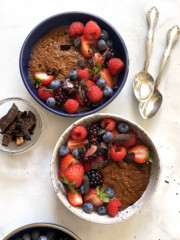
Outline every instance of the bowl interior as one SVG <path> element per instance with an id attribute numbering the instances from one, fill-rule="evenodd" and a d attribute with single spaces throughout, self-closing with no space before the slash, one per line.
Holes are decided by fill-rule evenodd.
<path id="1" fill-rule="evenodd" d="M 16 145 L 14 141 L 7 146 L 9 147 L 6 147 L 2 145 L 2 140 L 3 136 L 4 135 L 0 134 L 0 150 L 6 153 L 13 154 L 21 153 L 24 152 L 34 145 L 35 143 L 38 139 L 41 133 L 42 128 L 42 124 L 41 117 L 38 111 L 32 104 L 25 100 L 18 98 L 8 98 L 10 99 L 5 99 L 1 101 L 0 102 L 0 118 L 7 114 L 8 110 L 12 107 L 13 103 L 15 103 L 19 110 L 22 111 L 31 111 L 35 114 L 36 118 L 36 127 L 35 127 L 33 135 L 31 135 L 31 141 L 25 141 L 23 145 L 17 146 Z"/>
<path id="2" fill-rule="evenodd" d="M 2 240 L 14 240 L 19 237 L 21 237 L 26 233 L 30 233 L 35 230 L 40 230 L 41 235 L 45 234 L 50 231 L 52 231 L 55 233 L 56 239 L 60 239 L 75 240 L 80 240 L 80 238 L 72 232 L 64 227 L 55 224 L 43 223 L 35 223 L 37 224 L 32 224 L 24 226 L 16 230 L 11 233 L 6 237 Z"/>
<path id="3" fill-rule="evenodd" d="M 58 141 L 55 147 L 52 158 L 51 165 L 51 177 L 54 188 L 59 198 L 66 207 L 74 213 L 80 217 L 89 221 L 98 223 L 107 224 L 122 222 L 130 218 L 140 212 L 145 205 L 149 202 L 153 195 L 156 189 L 158 182 L 160 171 L 160 162 L 158 154 L 156 148 L 147 133 L 140 127 L 136 125 L 136 124 L 116 115 L 110 114 L 95 114 L 92 116 L 86 117 L 77 121 L 68 128 L 62 135 Z M 111 117 L 118 121 L 127 121 L 130 125 L 132 130 L 136 132 L 139 138 L 143 140 L 144 144 L 148 146 L 154 153 L 154 160 L 152 166 L 149 184 L 146 189 L 141 198 L 136 202 L 123 211 L 119 212 L 116 217 L 112 218 L 107 215 L 101 216 L 94 212 L 90 214 L 86 214 L 81 208 L 76 208 L 69 204 L 66 191 L 63 186 L 63 185 L 58 179 L 59 164 L 60 162 L 58 155 L 58 150 L 60 146 L 66 143 L 67 139 L 70 135 L 70 131 L 71 131 L 73 127 L 80 124 L 85 126 L 89 125 L 93 122 L 104 118 L 106 117 Z"/>
<path id="4" fill-rule="evenodd" d="M 113 26 L 112 26 L 103 19 L 99 17 L 92 14 L 79 12 L 68 12 L 53 16 L 45 20 L 35 27 L 30 33 L 26 39 L 21 50 L 20 59 L 20 71 L 25 85 L 32 96 L 44 107 L 48 110 L 57 114 L 70 117 L 75 117 L 84 116 L 88 114 L 93 113 L 101 109 L 111 102 L 118 94 L 124 86 L 128 73 L 129 67 L 129 63 L 127 50 L 124 42 L 122 38 L 119 33 L 115 30 Z M 33 87 L 31 81 L 29 77 L 29 65 L 30 55 L 33 48 L 37 41 L 50 31 L 53 29 L 63 25 L 70 25 L 74 21 L 81 21 L 85 23 L 90 20 L 93 20 L 97 22 L 101 29 L 104 29 L 108 31 L 110 37 L 113 41 L 114 47 L 117 57 L 120 57 L 125 64 L 125 66 L 122 71 L 119 75 L 118 80 L 118 87 L 113 91 L 113 96 L 99 106 L 98 108 L 91 110 L 74 114 L 68 114 L 60 110 L 51 108 L 46 105 L 42 100 L 40 100 L 35 89 Z"/>

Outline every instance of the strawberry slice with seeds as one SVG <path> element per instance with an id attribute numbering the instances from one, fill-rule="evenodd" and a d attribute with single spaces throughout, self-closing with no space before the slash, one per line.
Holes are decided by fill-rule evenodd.
<path id="1" fill-rule="evenodd" d="M 88 140 L 87 139 L 80 141 L 74 140 L 70 137 L 69 137 L 67 142 L 67 146 L 68 146 L 70 152 L 71 152 L 75 149 L 81 146 L 83 146 L 88 143 Z"/>
<path id="2" fill-rule="evenodd" d="M 83 36 L 82 35 L 81 40 L 80 50 L 83 56 L 88 59 L 91 58 L 92 58 L 93 53 L 93 49 L 92 49 L 91 45 L 97 45 L 97 41 L 95 40 L 88 40 Z"/>
<path id="3" fill-rule="evenodd" d="M 101 76 L 101 79 L 104 79 L 106 81 L 106 85 L 111 88 L 113 88 L 113 80 L 111 75 L 108 69 L 107 68 L 103 68 L 100 72 Z"/>
<path id="4" fill-rule="evenodd" d="M 54 76 L 52 75 L 48 75 L 47 73 L 43 72 L 36 72 L 34 75 L 34 77 L 37 83 L 44 85 L 46 85 L 50 84 L 50 83 L 54 78 Z"/>
<path id="5" fill-rule="evenodd" d="M 127 153 L 134 153 L 135 155 L 134 161 L 138 163 L 142 163 L 146 162 L 149 158 L 149 149 L 144 145 L 139 145 L 135 146 L 127 151 L 129 152 Z"/>
<path id="6" fill-rule="evenodd" d="M 75 207 L 82 206 L 83 204 L 83 202 L 81 194 L 76 190 L 75 190 L 74 194 L 70 189 L 68 192 L 68 199 L 70 204 Z"/>
<path id="7" fill-rule="evenodd" d="M 60 167 L 59 172 L 59 178 L 62 178 L 62 176 L 69 167 L 74 164 L 79 163 L 81 163 L 70 154 L 67 154 L 66 156 L 61 159 Z"/>

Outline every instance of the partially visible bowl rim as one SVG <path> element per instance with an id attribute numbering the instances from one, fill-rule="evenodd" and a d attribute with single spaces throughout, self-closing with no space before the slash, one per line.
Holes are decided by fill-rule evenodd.
<path id="1" fill-rule="evenodd" d="M 83 117 L 97 112 L 104 108 L 112 102 L 118 95 L 123 88 L 127 80 L 128 75 L 129 71 L 129 56 L 127 48 L 125 43 L 119 32 L 106 20 L 95 14 L 89 13 L 90 12 L 76 11 L 66 11 L 68 12 L 64 12 L 57 14 L 53 15 L 45 19 L 35 26 L 30 32 L 25 39 L 21 49 L 19 59 L 19 63 L 20 73 L 23 81 L 28 91 L 35 100 L 43 107 L 47 110 L 53 113 L 63 117 L 69 117 L 73 118 Z M 118 88 L 118 89 L 115 94 L 101 105 L 98 107 L 98 111 L 97 108 L 91 110 L 86 112 L 78 112 L 78 115 L 74 114 L 70 114 L 63 112 L 62 113 L 58 112 L 55 108 L 51 108 L 45 104 L 33 93 L 25 80 L 26 78 L 23 73 L 22 66 L 22 57 L 25 45 L 32 33 L 42 24 L 51 19 L 60 15 L 65 15 L 68 14 L 85 14 L 99 19 L 109 25 L 118 36 L 123 46 L 124 50 L 126 54 L 126 67 L 127 69 L 124 76 L 121 88 Z"/>
<path id="2" fill-rule="evenodd" d="M 30 102 L 22 98 L 16 97 L 10 97 L 12 98 L 8 98 L 0 100 L 0 106 L 4 103 L 11 101 L 17 101 L 24 102 L 28 105 L 32 107 L 38 116 L 39 120 L 40 120 L 39 124 L 40 129 L 38 130 L 38 134 L 37 138 L 34 141 L 34 142 L 29 145 L 25 148 L 21 150 L 13 151 L 0 149 L 1 152 L 6 153 L 10 155 L 14 155 L 23 153 L 31 149 L 37 142 L 41 134 L 42 130 L 42 118 L 40 113 L 38 109 Z"/>
<path id="3" fill-rule="evenodd" d="M 67 228 L 63 226 L 53 223 L 40 222 L 38 223 L 34 223 L 26 225 L 23 226 L 19 228 L 14 230 L 10 233 L 4 238 L 3 239 L 3 240 L 7 240 L 14 235 L 21 231 L 25 230 L 29 228 L 42 227 L 49 227 L 49 228 L 51 227 L 58 230 L 62 231 L 66 233 L 72 237 L 76 239 L 74 240 L 80 240 L 80 239 L 77 235 Z"/>
<path id="4" fill-rule="evenodd" d="M 159 156 L 159 152 L 158 150 L 151 139 L 150 134 L 138 124 L 135 122 L 126 118 L 122 117 L 121 115 L 106 113 L 97 113 L 95 114 L 90 116 L 86 116 L 80 119 L 79 119 L 70 125 L 61 135 L 56 144 L 52 155 L 50 167 L 51 167 L 50 173 L 51 179 L 52 184 L 57 196 L 59 199 L 63 204 L 68 209 L 74 214 L 81 218 L 86 220 L 90 222 L 101 224 L 110 224 L 121 223 L 133 218 L 134 217 L 138 214 L 142 212 L 146 206 L 148 206 L 154 196 L 157 191 L 160 182 L 161 170 L 162 172 L 161 165 L 161 161 Z M 83 216 L 77 212 L 74 212 L 72 207 L 70 210 L 66 205 L 66 204 L 58 195 L 55 188 L 56 188 L 56 181 L 53 177 L 53 173 L 52 172 L 54 164 L 55 158 L 55 153 L 59 147 L 59 143 L 62 139 L 64 135 L 70 131 L 73 127 L 79 124 L 79 122 L 86 120 L 88 118 L 94 118 L 95 116 L 110 117 L 114 118 L 112 117 L 121 118 L 123 122 L 124 121 L 127 121 L 137 126 L 140 130 L 144 132 L 151 141 L 155 149 L 156 149 L 159 166 L 159 173 L 156 179 L 156 181 L 154 189 L 149 199 L 144 206 L 143 206 L 135 213 L 131 216 L 127 217 L 127 218 L 120 221 L 108 222 L 101 222 L 94 220 L 88 219 Z"/>

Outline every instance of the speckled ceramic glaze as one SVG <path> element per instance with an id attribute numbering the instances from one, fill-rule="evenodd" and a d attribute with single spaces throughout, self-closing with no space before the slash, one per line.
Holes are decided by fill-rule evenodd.
<path id="1" fill-rule="evenodd" d="M 86 117 L 82 118 L 74 123 L 62 134 L 57 143 L 54 150 L 51 163 L 51 179 L 56 193 L 59 198 L 64 205 L 66 207 L 75 214 L 80 217 L 86 220 L 97 223 L 106 224 L 110 224 L 122 222 L 132 217 L 141 212 L 143 208 L 147 205 L 156 191 L 160 174 L 160 161 L 159 156 L 157 150 L 149 136 L 147 132 L 135 123 L 121 117 L 117 115 L 102 113 L 98 113 L 100 114 L 96 114 Z M 66 190 L 64 188 L 62 183 L 58 179 L 59 163 L 58 150 L 60 146 L 66 143 L 67 139 L 70 135 L 71 130 L 77 125 L 82 125 L 86 126 L 91 124 L 91 123 L 99 120 L 106 117 L 111 117 L 118 121 L 125 121 L 129 123 L 131 127 L 131 129 L 135 131 L 140 139 L 142 139 L 145 145 L 147 145 L 154 153 L 154 160 L 152 166 L 149 184 L 146 189 L 141 198 L 136 202 L 123 211 L 119 211 L 119 213 L 113 218 L 107 215 L 103 216 L 98 215 L 95 211 L 90 214 L 88 214 L 83 211 L 81 207 L 74 207 L 68 202 Z"/>

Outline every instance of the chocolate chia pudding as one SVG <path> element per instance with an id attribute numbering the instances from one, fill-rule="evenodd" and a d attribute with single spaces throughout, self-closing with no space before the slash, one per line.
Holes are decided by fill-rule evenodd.
<path id="1" fill-rule="evenodd" d="M 87 111 L 92 108 L 96 108 L 113 95 L 113 91 L 117 86 L 118 75 L 124 67 L 124 64 L 120 58 L 116 58 L 113 46 L 113 41 L 110 40 L 107 31 L 103 30 L 93 21 L 88 21 L 85 26 L 80 22 L 74 22 L 69 26 L 63 26 L 53 29 L 39 40 L 34 47 L 31 54 L 29 64 L 29 73 L 32 84 L 37 91 L 39 98 L 43 101 L 50 107 L 57 108 L 70 114 L 76 113 L 78 111 Z"/>

